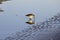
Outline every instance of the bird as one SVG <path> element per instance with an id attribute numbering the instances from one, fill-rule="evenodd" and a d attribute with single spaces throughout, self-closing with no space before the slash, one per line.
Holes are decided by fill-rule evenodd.
<path id="1" fill-rule="evenodd" d="M 26 16 L 30 18 L 32 18 L 36 15 L 32 14 L 27 14 Z"/>
<path id="2" fill-rule="evenodd" d="M 5 11 L 1 8 L 0 7 L 0 12 L 4 12 Z"/>
<path id="3" fill-rule="evenodd" d="M 30 24 L 31 24 L 31 25 L 35 23 L 33 19 L 34 19 L 35 15 L 31 13 L 26 15 L 29 19 L 29 21 L 25 23 Z"/>
<path id="4" fill-rule="evenodd" d="M 0 12 L 4 12 L 4 10 L 0 10 Z"/>
<path id="5" fill-rule="evenodd" d="M 0 4 L 2 4 L 2 2 L 8 1 L 10 0 L 0 0 Z"/>

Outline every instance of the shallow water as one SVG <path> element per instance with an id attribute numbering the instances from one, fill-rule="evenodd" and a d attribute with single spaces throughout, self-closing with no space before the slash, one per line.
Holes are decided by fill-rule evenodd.
<path id="1" fill-rule="evenodd" d="M 28 27 L 29 25 L 25 23 L 28 19 L 25 15 L 29 13 L 34 13 L 36 15 L 35 19 L 36 23 L 39 22 L 44 21 L 49 18 L 53 16 L 54 15 L 55 15 L 60 12 L 60 0 L 13 0 L 5 2 L 2 4 L 0 4 L 0 8 L 1 8 L 5 11 L 1 13 L 0 11 L 0 38 L 3 38 L 11 34 L 11 33 L 15 33 L 17 31 L 21 31 L 23 29 Z"/>

